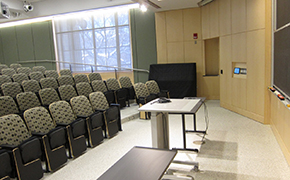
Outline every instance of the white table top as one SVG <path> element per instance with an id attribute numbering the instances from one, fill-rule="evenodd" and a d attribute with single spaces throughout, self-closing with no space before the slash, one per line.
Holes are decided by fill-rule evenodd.
<path id="1" fill-rule="evenodd" d="M 139 111 L 156 112 L 161 112 L 180 113 L 196 113 L 194 112 L 193 112 L 195 107 L 202 99 L 198 99 L 169 99 L 172 101 L 168 103 L 158 103 L 158 99 L 153 100 L 147 103 L 138 109 Z"/>

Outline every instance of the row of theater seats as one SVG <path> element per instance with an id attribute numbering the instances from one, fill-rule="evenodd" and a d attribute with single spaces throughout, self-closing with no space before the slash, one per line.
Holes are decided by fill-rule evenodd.
<path id="1" fill-rule="evenodd" d="M 122 130 L 121 125 L 121 118 L 119 105 L 115 104 L 109 104 L 102 92 L 92 92 L 88 98 L 82 95 L 72 98 L 69 103 L 66 101 L 57 101 L 52 103 L 46 108 L 42 106 L 38 106 L 28 109 L 22 113 L 14 113 L 6 115 L 0 117 L 0 179 L 9 179 L 9 177 L 16 177 L 23 180 L 32 180 L 40 179 L 43 175 L 43 171 L 41 161 L 46 162 L 46 171 L 50 172 L 57 169 L 67 162 L 66 148 L 69 152 L 69 157 L 77 157 L 86 151 L 87 146 L 93 147 L 102 142 L 105 137 L 112 137 Z M 13 99 L 8 96 L 3 96 L 2 99 L 7 99 L 3 105 L 1 102 L 0 106 L 7 106 L 6 109 L 11 108 L 18 109 Z"/>
<path id="2" fill-rule="evenodd" d="M 156 81 L 152 80 L 150 80 L 145 83 L 145 84 L 141 82 L 137 83 L 134 84 L 134 88 L 136 95 L 136 99 L 137 105 L 138 103 L 140 107 L 150 101 L 161 97 L 170 98 L 168 90 L 160 90 L 160 89 Z M 150 112 L 140 112 L 140 118 L 143 119 L 150 119 Z"/>
<path id="3" fill-rule="evenodd" d="M 10 76 L 6 75 L 0 75 L 0 80 L 1 90 L 3 95 L 9 95 L 13 97 L 20 92 L 19 86 L 15 83 L 13 84 L 12 82 L 16 82 L 22 85 L 22 91 L 31 91 L 37 93 L 40 88 L 46 88 L 50 87 L 56 89 L 60 86 L 67 85 L 71 85 L 75 87 L 79 93 L 79 95 L 84 95 L 88 96 L 89 93 L 93 91 L 101 91 L 106 94 L 108 101 L 120 104 L 121 108 L 126 106 L 126 101 L 130 107 L 129 100 L 135 99 L 135 95 L 132 86 L 133 86 L 129 77 L 124 76 L 119 78 L 119 82 L 116 78 L 111 78 L 106 81 L 102 81 L 102 76 L 98 73 L 91 73 L 87 75 L 85 74 L 76 74 L 74 77 L 69 69 L 64 69 L 60 71 L 61 76 L 58 75 L 57 71 L 53 70 L 47 70 L 42 66 L 35 66 L 38 67 L 43 67 L 41 71 L 33 72 L 28 75 L 24 73 L 14 74 Z M 40 83 L 38 86 L 36 82 Z M 1 86 L 6 84 L 3 88 Z M 98 81 L 93 83 L 92 82 L 98 80 Z M 2 69 L 3 71 L 8 69 Z M 24 68 L 29 68 L 27 67 L 21 67 Z M 78 84 L 83 83 L 80 85 Z"/>

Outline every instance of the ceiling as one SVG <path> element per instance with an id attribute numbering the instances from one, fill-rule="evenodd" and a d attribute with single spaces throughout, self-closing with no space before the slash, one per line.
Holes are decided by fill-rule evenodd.
<path id="1" fill-rule="evenodd" d="M 10 11 L 15 11 L 20 12 L 20 16 L 9 18 L 11 19 L 0 19 L 0 23 L 6 21 L 12 21 L 18 19 L 22 19 L 47 16 L 66 13 L 86 10 L 90 10 L 98 8 L 116 6 L 126 4 L 131 4 L 137 2 L 141 3 L 145 3 L 149 9 L 155 12 L 189 8 L 198 7 L 197 3 L 202 0 L 27 0 L 27 2 L 31 3 L 34 7 L 33 11 L 29 12 L 24 12 L 23 7 L 23 0 L 0 0 L 9 6 Z M 161 8 L 155 8 L 149 5 L 155 4 Z"/>

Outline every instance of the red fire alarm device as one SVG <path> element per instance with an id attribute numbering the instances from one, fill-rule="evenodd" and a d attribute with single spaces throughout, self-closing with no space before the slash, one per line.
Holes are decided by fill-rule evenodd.
<path id="1" fill-rule="evenodd" d="M 193 39 L 198 39 L 198 33 L 194 33 L 193 35 Z"/>

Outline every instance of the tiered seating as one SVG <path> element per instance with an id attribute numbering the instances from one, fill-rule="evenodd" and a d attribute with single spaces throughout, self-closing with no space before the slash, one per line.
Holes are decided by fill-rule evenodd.
<path id="1" fill-rule="evenodd" d="M 18 74 L 14 74 L 13 73 L 12 78 L 14 82 L 19 82 L 17 83 L 22 84 L 23 81 L 28 80 L 29 80 L 29 78 L 26 74 L 22 73 L 16 73 Z"/>
<path id="2" fill-rule="evenodd" d="M 120 76 L 119 80 L 121 87 L 126 89 L 127 91 L 128 99 L 131 100 L 135 99 L 136 94 L 135 93 L 134 87 L 129 77 L 125 76 L 121 77 Z"/>
<path id="3" fill-rule="evenodd" d="M 35 81 L 40 82 L 40 79 L 45 78 L 43 73 L 38 71 L 34 72 L 31 72 L 29 75 L 30 79 L 33 80 L 37 80 Z"/>
<path id="4" fill-rule="evenodd" d="M 87 97 L 83 96 L 79 96 L 72 98 L 70 101 L 70 103 L 74 112 L 78 118 L 84 118 L 87 120 L 87 124 L 89 141 L 89 145 L 92 147 L 99 144 L 99 143 L 103 141 L 104 138 L 102 129 L 106 131 L 106 128 L 103 122 L 103 113 L 99 111 L 93 111 L 93 109 Z"/>
<path id="5" fill-rule="evenodd" d="M 46 68 L 43 66 L 34 66 L 32 69 L 32 71 L 37 72 L 42 72 L 40 73 L 45 74 Z"/>
<path id="6" fill-rule="evenodd" d="M 104 94 L 101 92 L 94 92 L 89 95 L 89 98 L 93 108 L 95 111 L 99 111 L 103 112 L 103 120 L 105 123 L 106 127 L 107 135 L 109 138 L 115 135 L 119 130 L 121 131 L 122 130 L 121 125 L 120 108 L 118 104 L 113 104 L 109 105 Z"/>
<path id="7" fill-rule="evenodd" d="M 83 95 L 87 97 L 89 97 L 89 94 L 93 92 L 92 88 L 88 82 L 81 82 L 76 84 L 76 88 L 78 95 Z"/>
<path id="8" fill-rule="evenodd" d="M 17 69 L 17 73 L 24 73 L 29 76 L 29 75 L 32 71 L 30 67 L 21 67 Z"/>
<path id="9" fill-rule="evenodd" d="M 50 103 L 49 109 L 52 116 L 52 117 L 58 126 L 62 126 L 66 127 L 66 131 L 68 140 L 69 147 L 70 157 L 76 157 L 82 154 L 87 149 L 86 140 L 87 131 L 86 124 L 86 119 L 80 118 L 76 118 L 75 114 L 73 112 L 69 103 L 65 101 L 58 101 L 51 104 Z"/>
<path id="10" fill-rule="evenodd" d="M 115 96 L 114 91 L 110 90 L 109 91 L 104 81 L 100 80 L 95 80 L 93 81 L 92 81 L 91 85 L 92 85 L 94 92 L 101 91 L 106 96 L 107 100 L 109 103 L 109 104 L 117 102 L 115 100 Z"/>
<path id="11" fill-rule="evenodd" d="M 148 90 L 146 85 L 144 83 L 138 82 L 140 83 L 136 83 L 134 86 L 136 94 L 136 99 L 137 105 L 138 103 L 140 107 L 150 101 L 156 98 L 158 96 L 150 94 Z M 140 112 L 139 114 L 141 119 L 150 119 L 151 114 L 149 113 L 151 112 Z"/>
<path id="12" fill-rule="evenodd" d="M 77 157 L 86 151 L 87 145 L 93 147 L 101 143 L 105 137 L 113 138 L 122 129 L 121 124 L 120 105 L 108 103 L 107 99 L 104 93 L 110 94 L 114 96 L 113 91 L 108 90 L 103 80 L 95 80 L 96 82 L 100 81 L 105 91 L 101 92 L 93 92 L 100 89 L 93 79 L 102 79 L 99 73 L 92 73 L 89 81 L 88 76 L 83 74 L 73 77 L 72 74 L 59 76 L 56 71 L 40 70 L 33 68 L 24 67 L 16 66 L 18 73 L 11 75 L 0 75 L 0 83 L 2 83 L 3 93 L 5 96 L 0 97 L 0 127 L 3 127 L 1 123 L 2 118 L 9 122 L 13 117 L 21 128 L 26 128 L 26 130 L 21 130 L 23 137 L 26 132 L 31 132 L 33 135 L 26 136 L 30 139 L 24 142 L 20 135 L 16 135 L 19 144 L 13 144 L 8 146 L 15 148 L 8 151 L 14 152 L 15 158 L 20 169 L 16 173 L 16 165 L 8 163 L 1 159 L 2 153 L 0 151 L 0 177 L 11 177 L 13 173 L 17 175 L 19 179 L 40 179 L 43 175 L 40 160 L 45 160 L 47 171 L 53 171 L 59 168 L 67 161 L 66 148 L 69 150 L 69 157 Z M 3 137 L 9 137 L 0 129 L 0 146 L 4 146 Z M 13 169 L 12 174 L 1 166 L 2 161 L 7 169 L 12 165 Z M 29 159 L 24 158 L 29 157 Z"/>
<path id="13" fill-rule="evenodd" d="M 70 99 L 77 96 L 77 93 L 75 89 L 72 85 L 63 85 L 58 88 L 58 89 L 60 96 L 61 99 L 66 101 L 69 102 L 70 102 Z"/>
<path id="14" fill-rule="evenodd" d="M 94 80 L 102 80 L 102 78 L 100 74 L 98 73 L 90 73 L 88 76 L 91 84 Z"/>
<path id="15" fill-rule="evenodd" d="M 44 73 L 45 76 L 48 77 L 52 77 L 56 79 L 60 76 L 59 75 L 56 70 L 46 70 Z"/>
<path id="16" fill-rule="evenodd" d="M 107 85 L 108 89 L 114 91 L 115 95 L 115 99 L 117 104 L 120 104 L 120 108 L 122 108 L 126 106 L 126 100 L 128 103 L 128 107 L 129 105 L 129 101 L 127 97 L 127 90 L 123 88 L 121 88 L 118 81 L 116 81 L 118 80 L 114 78 L 110 78 L 106 80 Z"/>
<path id="17" fill-rule="evenodd" d="M 164 97 L 169 98 L 169 92 L 167 90 L 163 90 L 161 91 L 156 81 L 155 80 L 152 80 L 148 81 L 144 84 L 147 86 L 149 93 L 157 97 Z"/>
<path id="18" fill-rule="evenodd" d="M 12 77 L 12 75 L 16 74 L 16 71 L 12 68 L 4 68 L 6 69 L 2 69 L 1 73 L 3 74 L 1 75 L 8 75 L 11 79 Z"/>
<path id="19" fill-rule="evenodd" d="M 12 68 L 17 72 L 17 69 L 21 67 L 22 67 L 22 65 L 17 63 L 12 63 L 12 65 L 11 63 L 9 67 Z"/>
<path id="20" fill-rule="evenodd" d="M 47 109 L 43 107 L 36 107 L 26 110 L 24 113 L 24 118 L 27 125 L 32 134 L 40 138 L 43 143 L 42 143 L 45 155 L 47 166 L 47 171 L 51 171 L 55 170 L 65 163 L 67 162 L 67 157 L 66 153 L 65 144 L 67 143 L 66 138 L 65 128 L 61 127 L 57 127 L 56 124 L 51 117 Z"/>
<path id="21" fill-rule="evenodd" d="M 25 180 L 36 180 L 40 179 L 43 175 L 43 171 L 41 161 L 40 159 L 42 155 L 41 144 L 39 139 L 31 135 L 24 122 L 20 116 L 15 114 L 11 114 L 4 116 L 0 117 L 0 147 L 8 151 L 8 152 L 13 159 L 14 165 L 12 168 L 13 174 L 12 172 L 12 177 L 17 176 L 18 179 Z M 5 163 L 5 169 L 9 164 L 10 163 Z M 0 171 L 4 170 L 1 167 Z M 3 163 L 3 161 L 0 162 Z"/>

